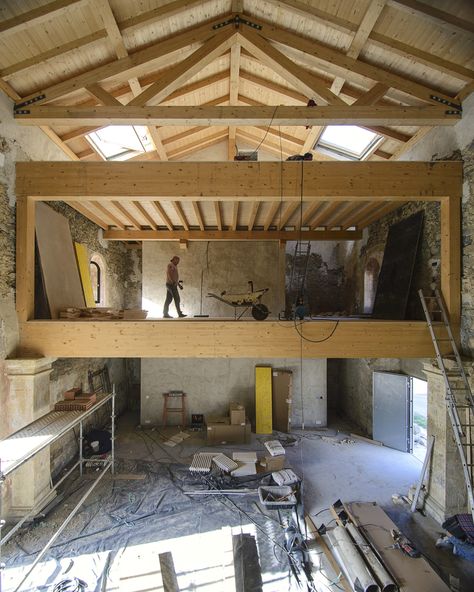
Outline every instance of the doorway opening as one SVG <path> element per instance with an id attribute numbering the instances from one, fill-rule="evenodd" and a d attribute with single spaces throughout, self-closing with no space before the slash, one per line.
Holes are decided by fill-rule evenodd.
<path id="1" fill-rule="evenodd" d="M 412 454 L 421 461 L 423 461 L 426 454 L 427 438 L 427 381 L 412 377 L 413 393 L 413 402 L 412 406 L 413 412 L 413 450 Z"/>

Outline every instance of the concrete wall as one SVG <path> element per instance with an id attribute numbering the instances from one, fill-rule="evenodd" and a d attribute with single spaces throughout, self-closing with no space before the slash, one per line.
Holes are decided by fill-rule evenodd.
<path id="1" fill-rule="evenodd" d="M 254 289 L 269 288 L 269 292 L 262 297 L 262 302 L 270 309 L 271 315 L 276 317 L 282 308 L 284 295 L 284 253 L 280 251 L 278 241 L 226 242 L 190 242 L 186 250 L 181 251 L 176 243 L 155 242 L 143 243 L 143 298 L 142 307 L 150 312 L 148 317 L 161 317 L 166 293 L 165 283 L 167 263 L 176 253 L 181 259 L 178 268 L 185 289 L 180 293 L 183 311 L 189 315 L 199 314 L 201 307 L 201 279 L 202 281 L 202 311 L 213 317 L 234 317 L 234 308 L 215 299 L 207 297 L 208 292 L 219 294 L 224 290 L 228 293 L 248 291 L 248 280 L 254 281 Z M 177 315 L 173 303 L 170 308 L 170 315 Z M 244 310 L 238 309 L 239 314 Z"/>
<path id="2" fill-rule="evenodd" d="M 143 358 L 141 381 L 142 396 L 141 413 L 141 424 L 145 426 L 162 424 L 163 393 L 172 390 L 181 390 L 187 393 L 188 422 L 192 413 L 227 415 L 230 401 L 236 401 L 245 405 L 247 413 L 253 424 L 255 420 L 254 394 L 255 390 L 255 366 L 260 365 L 293 371 L 293 390 L 292 423 L 295 427 L 303 424 L 307 427 L 325 426 L 327 419 L 326 413 L 327 395 L 326 372 L 326 360 L 307 360 L 285 359 L 276 361 L 269 359 L 201 359 L 197 360 L 165 359 L 155 360 Z M 168 422 L 178 424 L 178 414 Z"/>

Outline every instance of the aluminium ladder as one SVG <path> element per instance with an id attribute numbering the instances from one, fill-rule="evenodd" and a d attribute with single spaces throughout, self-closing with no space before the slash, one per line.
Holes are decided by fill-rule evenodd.
<path id="1" fill-rule="evenodd" d="M 289 292 L 291 295 L 294 291 L 296 294 L 295 302 L 299 297 L 303 296 L 311 248 L 311 241 L 297 241 L 295 247 L 293 262 L 290 279 Z"/>
<path id="2" fill-rule="evenodd" d="M 446 310 L 440 292 L 436 288 L 434 296 L 425 297 L 422 290 L 418 292 L 427 322 L 434 347 L 438 364 L 444 378 L 446 390 L 446 402 L 448 414 L 452 426 L 454 438 L 462 464 L 468 499 L 469 507 L 474 521 L 474 499 L 473 495 L 474 481 L 473 477 L 474 459 L 474 399 L 464 370 L 459 352 L 454 339 Z M 440 348 L 440 342 L 449 341 L 454 355 L 454 366 L 447 369 Z M 440 312 L 442 321 L 447 333 L 447 337 L 440 338 L 435 332 L 433 325 L 433 315 Z M 426 301 L 432 301 L 438 308 L 431 310 Z"/>

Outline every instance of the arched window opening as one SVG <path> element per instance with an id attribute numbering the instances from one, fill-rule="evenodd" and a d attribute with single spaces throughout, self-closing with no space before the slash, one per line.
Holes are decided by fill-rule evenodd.
<path id="1" fill-rule="evenodd" d="M 105 306 L 105 263 L 100 255 L 94 254 L 90 260 L 90 274 L 94 300 L 97 305 Z"/>
<path id="2" fill-rule="evenodd" d="M 375 299 L 378 277 L 380 269 L 379 261 L 373 257 L 367 262 L 364 274 L 364 314 L 372 314 Z"/>

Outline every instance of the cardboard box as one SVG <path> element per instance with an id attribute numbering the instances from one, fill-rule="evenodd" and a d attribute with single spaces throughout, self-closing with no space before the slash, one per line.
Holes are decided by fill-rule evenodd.
<path id="1" fill-rule="evenodd" d="M 243 405 L 231 401 L 230 406 L 230 421 L 231 425 L 245 425 L 245 419 L 246 421 L 245 413 L 245 409 Z"/>
<path id="2" fill-rule="evenodd" d="M 214 422 L 209 421 L 210 418 L 206 421 L 207 425 L 207 445 L 216 445 L 228 443 L 233 443 L 240 444 L 249 443 L 251 438 L 251 426 L 248 419 L 244 425 L 232 425 L 230 422 L 230 418 L 218 418 L 222 421 Z"/>
<path id="3" fill-rule="evenodd" d="M 286 458 L 284 454 L 280 456 L 266 456 L 261 460 L 260 464 L 265 467 L 266 471 L 276 471 L 280 470 L 284 468 Z"/>

